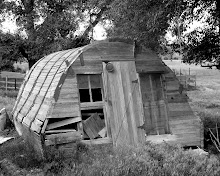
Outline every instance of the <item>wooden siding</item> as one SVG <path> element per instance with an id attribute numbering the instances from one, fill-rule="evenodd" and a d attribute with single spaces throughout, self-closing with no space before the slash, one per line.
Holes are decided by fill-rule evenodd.
<path id="1" fill-rule="evenodd" d="M 194 114 L 188 102 L 188 97 L 185 91 L 181 88 L 180 83 L 173 72 L 170 68 L 166 66 L 168 73 L 164 75 L 164 80 L 166 91 L 166 96 L 168 104 L 169 124 L 171 134 L 157 135 L 151 135 L 147 136 L 146 140 L 155 143 L 159 143 L 165 141 L 171 144 L 180 144 L 183 146 L 198 146 L 203 147 L 204 134 L 203 133 L 202 123 L 200 119 L 195 115 Z"/>
<path id="2" fill-rule="evenodd" d="M 146 53 L 146 51 L 139 54 L 137 56 L 135 59 L 136 67 L 136 69 L 138 73 L 167 73 L 167 70 L 160 59 L 158 57 L 156 54 L 149 50 Z"/>
<path id="3" fill-rule="evenodd" d="M 176 141 L 172 143 L 178 143 L 183 145 L 184 146 L 202 146 L 203 148 L 203 138 L 204 140 L 203 133 L 202 123 L 201 121 L 193 112 L 188 102 L 188 97 L 185 91 L 181 90 L 179 81 L 178 80 L 172 71 L 172 70 L 167 67 L 169 73 L 165 75 L 166 87 L 166 93 L 167 97 L 170 120 L 170 129 L 172 134 L 176 136 Z"/>
<path id="4" fill-rule="evenodd" d="M 79 101 L 77 83 L 76 76 L 74 75 L 68 75 L 65 80 L 59 93 L 59 96 L 57 102 L 54 103 L 54 106 L 52 114 L 50 118 L 55 118 L 72 117 L 79 117 L 81 116 L 80 112 Z"/>
<path id="5" fill-rule="evenodd" d="M 130 61 L 131 62 L 116 62 L 112 63 L 114 68 L 114 72 L 108 72 L 105 68 L 105 63 L 103 63 L 104 77 L 104 84 L 106 88 L 105 91 L 105 103 L 107 111 L 107 117 L 110 122 L 113 144 L 118 145 L 127 145 L 125 144 L 136 146 L 144 141 L 144 131 L 137 127 L 143 124 L 143 110 L 141 107 L 141 101 L 140 90 L 134 62 Z"/>

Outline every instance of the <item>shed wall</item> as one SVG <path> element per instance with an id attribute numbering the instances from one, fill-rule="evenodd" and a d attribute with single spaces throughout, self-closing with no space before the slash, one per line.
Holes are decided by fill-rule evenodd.
<path id="1" fill-rule="evenodd" d="M 172 134 L 176 135 L 176 141 L 174 141 L 174 143 L 178 143 L 183 145 L 184 146 L 202 146 L 203 148 L 203 132 L 202 123 L 200 119 L 195 115 L 194 114 L 190 106 L 188 101 L 188 97 L 186 93 L 181 87 L 179 82 L 174 73 L 168 67 L 166 68 L 170 71 L 169 73 L 165 75 L 166 85 L 166 92 L 168 104 L 169 111 L 170 129 Z"/>
<path id="2" fill-rule="evenodd" d="M 59 96 L 57 102 L 54 103 L 54 106 L 51 118 L 57 118 L 74 117 L 79 117 L 81 116 L 80 112 L 79 101 L 78 91 L 77 84 L 76 75 L 68 73 L 66 78 L 59 93 Z"/>

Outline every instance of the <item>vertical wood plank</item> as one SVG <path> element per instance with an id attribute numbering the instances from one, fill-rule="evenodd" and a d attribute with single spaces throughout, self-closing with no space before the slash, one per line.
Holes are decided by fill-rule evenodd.
<path id="1" fill-rule="evenodd" d="M 124 63 L 120 63 L 120 69 L 122 80 L 122 86 L 124 94 L 125 104 L 126 108 L 124 118 L 126 118 L 128 126 L 128 130 L 129 144 L 133 146 L 135 146 L 136 143 L 137 145 L 137 136 L 136 123 L 133 119 L 134 115 L 133 102 L 132 95 L 134 87 L 130 84 L 132 84 L 130 77 L 131 67 L 130 62 L 122 62 Z"/>
<path id="2" fill-rule="evenodd" d="M 142 97 L 140 85 L 140 81 L 138 73 L 136 71 L 136 66 L 132 68 L 134 70 L 132 75 L 131 78 L 133 81 L 136 80 L 138 80 L 137 81 L 136 85 L 135 90 L 132 96 L 133 96 L 134 110 L 135 114 L 136 126 L 138 127 L 144 124 L 144 112 L 142 98 L 140 97 Z M 139 144 L 144 144 L 146 140 L 145 137 L 145 133 L 144 129 L 138 128 L 137 127 L 137 132 Z"/>
<path id="3" fill-rule="evenodd" d="M 169 114 L 168 116 L 169 112 L 167 108 L 167 105 L 168 103 L 165 96 L 165 91 L 167 90 L 164 90 L 163 79 L 162 81 L 162 76 L 160 76 L 160 80 L 162 91 L 162 97 L 164 101 L 164 105 L 165 117 L 165 133 L 170 133 L 169 122 Z"/>
<path id="4" fill-rule="evenodd" d="M 112 136 L 114 132 L 115 137 L 115 141 L 116 145 L 120 145 L 129 144 L 128 129 L 127 121 L 125 115 L 126 117 L 126 108 L 124 96 L 122 81 L 120 69 L 120 62 L 115 62 L 113 63 L 112 63 L 115 69 L 114 72 L 111 72 L 107 75 L 109 75 L 110 87 L 112 98 L 114 116 L 116 124 L 116 131 L 112 132 Z"/>
<path id="5" fill-rule="evenodd" d="M 113 110 L 111 96 L 109 86 L 108 74 L 105 72 L 103 72 L 102 77 L 104 90 L 103 88 L 104 93 L 103 91 L 104 108 L 103 111 L 104 111 L 105 121 L 107 129 L 107 136 L 111 138 L 112 138 L 112 136 L 111 131 L 115 131 L 115 128 L 113 114 Z M 105 70 L 105 67 L 106 65 L 103 61 L 103 70 Z"/>
<path id="6" fill-rule="evenodd" d="M 88 74 L 88 80 L 89 88 L 90 102 L 93 102 L 92 95 L 91 87 L 90 76 Z"/>
<path id="7" fill-rule="evenodd" d="M 15 84 L 14 85 L 16 91 L 17 88 L 16 81 L 16 77 L 15 80 Z"/>
<path id="8" fill-rule="evenodd" d="M 155 120 L 154 119 L 157 134 L 159 135 L 158 126 L 158 122 L 157 124 L 158 120 L 157 114 L 156 109 L 156 108 L 152 108 L 152 112 Z M 151 92 L 151 97 L 152 95 L 151 99 L 153 103 L 155 103 L 156 106 L 155 97 L 154 99 L 154 94 L 153 90 L 154 90 L 152 82 L 152 77 L 153 76 L 149 75 L 150 84 Z"/>
<path id="9" fill-rule="evenodd" d="M 140 143 L 144 143 L 145 139 L 144 130 L 137 128 L 137 127 L 143 124 L 143 109 L 141 109 L 142 105 L 141 99 L 140 88 L 138 83 L 138 79 L 134 62 L 130 61 L 131 62 L 116 62 L 112 63 L 114 68 L 114 72 L 107 72 L 105 68 L 106 63 L 103 63 L 103 74 L 105 97 L 104 95 L 107 117 L 110 117 L 110 121 L 113 143 L 117 145 L 126 145 L 124 144 L 136 146 Z"/>
<path id="10" fill-rule="evenodd" d="M 76 77 L 75 81 L 76 83 L 75 88 L 77 91 L 78 102 L 79 112 L 81 118 L 81 122 L 78 122 L 77 125 L 77 129 L 81 134 L 83 138 L 84 134 L 84 133 L 82 121 L 82 116 L 81 111 L 80 100 L 79 96 L 80 98 L 79 89 L 79 84 L 76 76 L 78 75 L 75 75 L 75 79 Z M 84 63 L 84 60 L 83 61 Z"/>
<path id="11" fill-rule="evenodd" d="M 144 125 L 146 129 L 146 133 L 151 135 L 156 134 L 161 134 L 168 133 L 169 131 L 169 124 L 166 104 L 163 85 L 162 84 L 161 75 L 159 74 L 140 74 L 140 84 L 142 96 L 144 111 L 145 121 Z"/>

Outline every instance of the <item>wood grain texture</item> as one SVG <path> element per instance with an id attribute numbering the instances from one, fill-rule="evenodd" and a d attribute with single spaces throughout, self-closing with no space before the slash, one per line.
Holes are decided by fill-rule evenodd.
<path id="1" fill-rule="evenodd" d="M 83 128 L 85 132 L 89 137 L 91 139 L 93 139 L 99 136 L 99 132 L 105 127 L 105 123 L 104 120 L 100 119 L 99 115 L 96 113 L 95 113 L 89 117 L 89 118 L 84 121 L 83 122 Z"/>
<path id="2" fill-rule="evenodd" d="M 51 145 L 61 144 L 66 143 L 72 142 L 76 141 L 74 142 L 81 140 L 81 134 L 79 132 L 75 131 L 74 132 L 70 132 L 62 133 L 55 134 L 45 135 L 45 144 L 46 146 Z"/>
<path id="3" fill-rule="evenodd" d="M 105 144 L 109 144 L 113 143 L 113 142 L 111 138 L 98 138 L 100 139 L 88 140 L 82 140 L 81 142 L 88 145 L 94 145 Z"/>
<path id="4" fill-rule="evenodd" d="M 67 77 L 62 85 L 62 86 L 59 93 L 57 102 L 55 102 L 52 114 L 50 118 L 54 118 L 71 117 L 79 117 L 81 116 L 79 104 L 79 100 L 77 83 L 76 76 L 71 74 L 72 75 L 68 76 Z"/>
<path id="5" fill-rule="evenodd" d="M 81 117 L 74 117 L 76 118 L 71 118 L 65 119 L 61 121 L 55 122 L 47 125 L 46 130 L 49 130 L 57 128 L 63 126 L 74 123 L 81 121 Z"/>
<path id="6" fill-rule="evenodd" d="M 137 77 L 135 69 L 135 63 L 131 61 L 127 62 L 112 62 L 114 68 L 114 72 L 108 72 L 105 68 L 105 64 L 103 64 L 104 78 L 107 78 L 107 80 L 104 80 L 104 84 L 107 89 L 105 92 L 105 103 L 107 111 L 106 112 L 110 122 L 111 128 L 111 133 L 114 145 L 124 145 L 126 144 L 135 146 L 139 144 L 143 139 L 138 131 L 137 125 L 140 125 L 140 121 L 141 111 L 137 111 L 139 105 L 137 99 L 134 98 L 140 96 L 139 90 L 136 86 L 137 82 L 136 84 Z"/>
<path id="7" fill-rule="evenodd" d="M 166 67 L 169 72 L 170 73 L 165 74 L 166 88 L 166 93 L 168 104 L 169 116 L 170 116 L 169 120 L 171 133 L 176 136 L 176 140 L 170 143 L 178 143 L 183 145 L 184 146 L 203 146 L 203 142 L 204 136 L 203 129 L 201 125 L 201 121 L 193 112 L 188 102 L 188 97 L 185 91 L 181 92 L 179 91 L 180 83 L 171 69 L 166 66 Z"/>

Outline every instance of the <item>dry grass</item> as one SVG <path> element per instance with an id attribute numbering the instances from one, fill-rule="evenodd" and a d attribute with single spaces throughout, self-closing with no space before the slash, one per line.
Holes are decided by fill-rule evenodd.
<path id="1" fill-rule="evenodd" d="M 6 108 L 7 111 L 10 115 L 11 110 L 12 111 L 16 98 L 17 97 L 13 96 L 11 97 L 0 94 L 0 111 L 2 108 Z"/>

